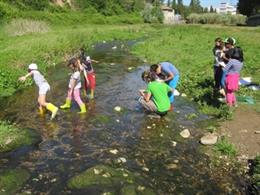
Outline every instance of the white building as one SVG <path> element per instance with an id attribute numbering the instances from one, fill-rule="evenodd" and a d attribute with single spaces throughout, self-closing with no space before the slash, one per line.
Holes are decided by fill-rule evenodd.
<path id="1" fill-rule="evenodd" d="M 222 14 L 229 14 L 233 15 L 237 14 L 237 8 L 234 6 L 229 4 L 229 3 L 224 2 L 222 3 L 221 3 L 219 8 L 216 9 L 217 13 Z"/>
<path id="2" fill-rule="evenodd" d="M 173 24 L 175 20 L 175 14 L 174 9 L 171 8 L 166 6 L 161 6 L 161 9 L 163 13 L 164 17 L 164 22 L 162 23 L 169 24 Z"/>

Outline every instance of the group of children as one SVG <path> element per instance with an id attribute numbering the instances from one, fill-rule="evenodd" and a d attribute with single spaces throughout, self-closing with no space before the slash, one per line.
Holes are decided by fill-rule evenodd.
<path id="1" fill-rule="evenodd" d="M 93 69 L 92 62 L 98 63 L 98 61 L 93 60 L 85 54 L 84 49 L 81 49 L 80 57 L 76 58 L 69 59 L 68 67 L 72 70 L 72 73 L 69 81 L 68 88 L 67 96 L 65 104 L 60 106 L 61 109 L 69 109 L 71 106 L 71 102 L 73 98 L 76 101 L 80 108 L 80 113 L 86 113 L 86 107 L 85 103 L 81 100 L 80 89 L 82 88 L 81 81 L 81 72 L 84 76 L 84 86 L 87 94 L 88 89 L 90 89 L 90 93 L 88 96 L 89 100 L 94 98 L 94 92 L 96 84 L 95 74 Z M 38 69 L 37 65 L 33 63 L 29 65 L 28 70 L 28 74 L 19 78 L 19 80 L 23 82 L 30 76 L 32 76 L 35 82 L 39 89 L 38 104 L 39 102 L 39 112 L 43 116 L 45 108 L 51 112 L 51 120 L 54 119 L 58 111 L 58 107 L 52 104 L 53 103 L 46 102 L 46 95 L 50 88 L 49 84 L 41 73 Z"/>
<path id="2" fill-rule="evenodd" d="M 235 91 L 237 91 L 239 86 L 239 82 L 240 72 L 243 66 L 244 57 L 243 56 L 243 52 L 241 48 L 236 46 L 236 41 L 233 37 L 227 38 L 224 41 L 219 37 L 215 39 L 215 45 L 213 49 L 214 61 L 214 76 L 215 84 L 214 88 L 215 92 L 217 91 L 222 95 L 225 97 L 227 105 L 231 107 L 232 106 L 237 106 L 236 102 Z"/>
<path id="3" fill-rule="evenodd" d="M 150 65 L 150 71 L 144 71 L 142 74 L 142 78 L 147 84 L 147 90 L 139 90 L 141 96 L 139 99 L 140 104 L 148 111 L 156 113 L 161 116 L 167 115 L 168 111 L 172 111 L 174 107 L 174 90 L 176 89 L 179 79 L 179 72 L 175 66 L 169 62 L 160 62 L 162 63 Z"/>
<path id="4" fill-rule="evenodd" d="M 175 66 L 169 62 L 160 62 L 162 63 L 150 65 L 150 71 L 144 71 L 141 78 L 148 84 L 146 90 L 139 90 L 141 96 L 139 101 L 144 108 L 149 111 L 154 112 L 162 116 L 167 114 L 167 112 L 173 110 L 174 106 L 174 90 L 176 89 L 179 79 L 179 72 Z M 221 38 L 215 38 L 215 46 L 213 49 L 213 53 L 215 58 L 214 65 L 214 69 L 215 91 L 217 91 L 226 97 L 226 101 L 229 106 L 235 106 L 236 104 L 235 92 L 238 88 L 239 76 L 241 70 L 243 66 L 243 52 L 241 48 L 235 46 L 236 42 L 235 38 L 227 38 L 223 42 Z M 61 109 L 66 109 L 70 108 L 72 99 L 76 101 L 80 108 L 80 113 L 86 113 L 86 104 L 81 100 L 80 89 L 82 88 L 81 81 L 81 72 L 84 76 L 84 86 L 86 93 L 89 99 L 93 99 L 96 82 L 94 70 L 92 64 L 92 62 L 98 63 L 98 61 L 92 60 L 85 54 L 84 49 L 81 49 L 80 57 L 70 59 L 68 65 L 72 72 L 69 82 L 66 103 L 60 106 Z M 20 81 L 24 81 L 31 75 L 39 89 L 38 101 L 40 114 L 44 114 L 45 108 L 52 112 L 51 119 L 55 118 L 58 111 L 58 107 L 46 101 L 46 93 L 50 90 L 50 86 L 44 77 L 39 71 L 37 65 L 33 63 L 28 66 L 28 74 L 19 78 Z M 88 96 L 86 91 L 90 88 L 90 93 Z"/>

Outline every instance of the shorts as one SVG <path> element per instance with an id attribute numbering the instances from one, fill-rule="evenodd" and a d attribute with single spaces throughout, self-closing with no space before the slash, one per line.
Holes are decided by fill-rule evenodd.
<path id="1" fill-rule="evenodd" d="M 88 83 L 88 85 L 85 79 L 85 88 L 87 91 L 88 88 L 93 89 L 95 89 L 96 85 L 96 80 L 95 73 L 87 73 Z"/>
<path id="2" fill-rule="evenodd" d="M 39 86 L 39 95 L 46 95 L 46 94 L 50 89 L 50 87 L 48 83 L 43 83 L 43 84 Z"/>

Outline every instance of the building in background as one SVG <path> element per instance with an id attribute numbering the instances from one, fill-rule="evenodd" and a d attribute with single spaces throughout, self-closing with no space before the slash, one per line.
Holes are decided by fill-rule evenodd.
<path id="1" fill-rule="evenodd" d="M 164 6 L 161 6 L 161 10 L 164 16 L 164 20 L 163 23 L 166 24 L 173 24 L 175 20 L 175 14 L 174 9 L 171 8 L 167 6 L 162 5 Z"/>
<path id="2" fill-rule="evenodd" d="M 223 2 L 221 3 L 219 8 L 216 8 L 217 13 L 222 14 L 228 14 L 235 15 L 237 14 L 237 10 L 236 6 L 230 5 L 229 3 Z"/>

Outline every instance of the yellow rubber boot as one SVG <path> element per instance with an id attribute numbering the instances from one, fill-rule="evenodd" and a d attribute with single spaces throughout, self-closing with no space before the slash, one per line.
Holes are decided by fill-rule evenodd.
<path id="1" fill-rule="evenodd" d="M 48 104 L 47 104 L 46 108 L 50 111 L 52 112 L 51 119 L 51 120 L 54 119 L 58 111 L 58 107 L 54 106 L 54 105 L 50 103 Z"/>
<path id="2" fill-rule="evenodd" d="M 65 104 L 59 107 L 62 109 L 67 109 L 71 107 L 71 99 L 68 99 L 67 97 Z"/>
<path id="3" fill-rule="evenodd" d="M 81 114 L 86 113 L 86 107 L 84 103 L 81 105 L 80 104 L 80 109 L 81 111 L 77 113 Z"/>
<path id="4" fill-rule="evenodd" d="M 43 107 L 39 107 L 39 113 L 41 116 L 45 114 L 45 109 Z"/>

